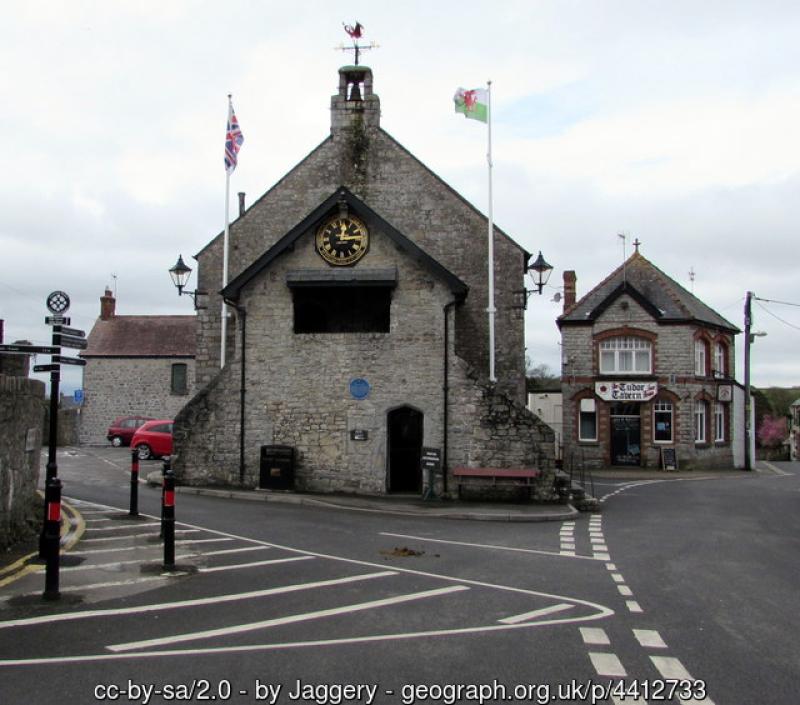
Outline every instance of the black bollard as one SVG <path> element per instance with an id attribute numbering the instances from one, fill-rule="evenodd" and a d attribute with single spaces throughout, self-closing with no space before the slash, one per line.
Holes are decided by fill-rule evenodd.
<path id="1" fill-rule="evenodd" d="M 60 598 L 59 583 L 60 549 L 61 503 L 61 493 L 62 485 L 60 480 L 55 476 L 46 481 L 45 490 L 45 496 L 46 514 L 43 533 L 43 543 L 46 563 L 45 586 L 43 598 L 47 600 L 55 600 Z"/>
<path id="2" fill-rule="evenodd" d="M 132 448 L 131 455 L 130 505 L 129 516 L 138 516 L 138 490 L 139 468 L 139 462 L 138 451 Z"/>
<path id="3" fill-rule="evenodd" d="M 167 570 L 173 570 L 175 567 L 175 479 L 173 471 L 171 469 L 169 459 L 165 459 L 164 464 L 163 494 L 162 509 L 162 531 L 164 543 L 164 560 L 163 567 Z"/>

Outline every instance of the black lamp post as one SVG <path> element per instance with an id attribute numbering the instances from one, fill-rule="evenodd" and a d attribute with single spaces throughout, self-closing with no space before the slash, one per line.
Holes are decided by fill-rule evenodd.
<path id="1" fill-rule="evenodd" d="M 186 265 L 180 254 L 175 265 L 168 270 L 173 283 L 178 290 L 179 295 L 186 294 L 191 297 L 196 306 L 196 295 L 203 292 L 196 291 L 183 291 L 191 275 L 192 269 Z"/>
<path id="2" fill-rule="evenodd" d="M 536 277 L 532 273 L 531 276 L 535 287 L 538 294 L 541 295 L 544 287 L 547 283 L 552 272 L 553 267 L 546 262 L 540 250 L 537 259 L 528 268 L 528 272 L 536 272 Z"/>
<path id="3" fill-rule="evenodd" d="M 553 267 L 546 262 L 540 250 L 538 256 L 534 262 L 527 266 L 526 271 L 531 277 L 533 288 L 531 289 L 524 288 L 514 292 L 518 302 L 512 308 L 517 309 L 517 316 L 521 318 L 523 315 L 523 311 L 527 309 L 527 303 L 529 296 L 535 293 L 541 295 L 550 277 Z"/>

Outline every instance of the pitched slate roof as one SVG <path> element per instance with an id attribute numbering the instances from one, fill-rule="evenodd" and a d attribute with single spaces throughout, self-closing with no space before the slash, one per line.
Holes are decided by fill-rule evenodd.
<path id="1" fill-rule="evenodd" d="M 468 291 L 468 286 L 454 274 L 399 231 L 343 186 L 340 187 L 290 230 L 254 262 L 230 282 L 221 292 L 226 299 L 238 300 L 243 287 L 270 265 L 273 260 L 292 247 L 296 240 L 306 233 L 343 201 L 366 222 L 370 228 L 379 230 L 388 236 L 395 244 L 397 248 L 403 251 L 445 282 L 456 296 L 463 299 Z"/>
<path id="2" fill-rule="evenodd" d="M 630 296 L 652 314 L 657 323 L 672 323 L 697 322 L 723 329 L 735 334 L 740 330 L 659 269 L 637 251 L 622 265 L 567 310 L 557 321 L 558 326 L 591 324 L 617 298 L 624 293 Z"/>
<path id="3" fill-rule="evenodd" d="M 124 316 L 113 316 L 106 320 L 98 319 L 88 336 L 88 348 L 80 353 L 80 357 L 194 357 L 196 348 L 195 337 L 195 315 L 126 315 Z"/>

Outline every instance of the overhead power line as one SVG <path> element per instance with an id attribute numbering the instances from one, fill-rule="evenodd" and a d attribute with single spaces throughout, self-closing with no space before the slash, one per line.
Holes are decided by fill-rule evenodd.
<path id="1" fill-rule="evenodd" d="M 759 304 L 759 308 L 761 309 L 779 321 L 788 326 L 797 330 L 800 330 L 800 327 L 785 320 L 780 317 L 772 312 L 760 303 Z M 759 302 L 765 299 L 757 299 Z"/>

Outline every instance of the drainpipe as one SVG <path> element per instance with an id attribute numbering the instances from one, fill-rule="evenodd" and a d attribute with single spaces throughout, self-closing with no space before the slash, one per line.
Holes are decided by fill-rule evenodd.
<path id="1" fill-rule="evenodd" d="M 239 471 L 240 484 L 244 486 L 245 470 L 245 397 L 246 393 L 245 389 L 246 369 L 246 311 L 244 307 L 229 299 L 225 299 L 226 303 L 234 307 L 239 318 L 241 335 L 240 339 L 241 353 L 240 380 L 240 426 Z"/>
<path id="2" fill-rule="evenodd" d="M 443 483 L 442 490 L 443 495 L 447 493 L 448 446 L 448 427 L 449 423 L 448 416 L 449 369 L 449 312 L 456 304 L 458 300 L 454 299 L 443 307 L 444 319 L 444 339 L 443 362 L 443 437 L 442 460 L 442 479 Z"/>

